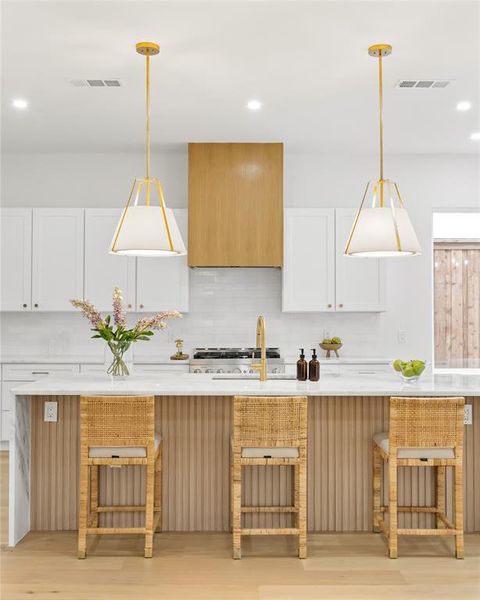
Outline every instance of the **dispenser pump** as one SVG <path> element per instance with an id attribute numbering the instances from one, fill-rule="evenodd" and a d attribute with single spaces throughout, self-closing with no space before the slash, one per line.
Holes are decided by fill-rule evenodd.
<path id="1" fill-rule="evenodd" d="M 311 349 L 312 351 L 312 357 L 309 363 L 309 377 L 310 381 L 318 381 L 320 377 L 320 364 L 317 358 L 316 351 L 316 349 Z"/>
<path id="2" fill-rule="evenodd" d="M 297 362 L 297 380 L 302 381 L 306 381 L 308 377 L 308 364 L 305 359 L 304 349 L 302 347 L 300 350 L 300 357 L 298 361 Z"/>

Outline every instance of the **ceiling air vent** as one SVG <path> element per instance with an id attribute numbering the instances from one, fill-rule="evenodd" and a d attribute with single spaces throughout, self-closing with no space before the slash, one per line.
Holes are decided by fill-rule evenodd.
<path id="1" fill-rule="evenodd" d="M 121 81 L 118 79 L 71 79 L 69 83 L 75 87 L 121 87 Z"/>
<path id="2" fill-rule="evenodd" d="M 444 88 L 451 84 L 452 80 L 444 80 L 422 79 L 421 80 L 415 79 L 404 79 L 399 81 L 396 85 L 397 88 L 418 88 L 423 89 L 440 88 Z"/>

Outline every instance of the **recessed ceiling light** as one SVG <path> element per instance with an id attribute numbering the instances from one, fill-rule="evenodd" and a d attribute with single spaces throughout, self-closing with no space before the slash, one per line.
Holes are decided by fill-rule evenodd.
<path id="1" fill-rule="evenodd" d="M 253 99 L 247 102 L 247 108 L 254 111 L 261 109 L 262 105 L 262 104 L 259 100 Z"/>
<path id="2" fill-rule="evenodd" d="M 25 109 L 28 107 L 28 103 L 26 100 L 22 99 L 14 99 L 12 102 L 12 106 L 17 109 Z"/>
<path id="3" fill-rule="evenodd" d="M 475 132 L 471 134 L 470 139 L 474 141 L 480 141 L 480 130 L 479 132 Z"/>
<path id="4" fill-rule="evenodd" d="M 466 111 L 470 110 L 471 106 L 471 102 L 467 101 L 461 101 L 457 103 L 456 107 L 458 111 Z"/>

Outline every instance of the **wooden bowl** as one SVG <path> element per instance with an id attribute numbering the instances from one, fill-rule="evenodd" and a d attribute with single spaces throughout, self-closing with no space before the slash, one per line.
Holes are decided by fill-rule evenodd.
<path id="1" fill-rule="evenodd" d="M 319 343 L 320 347 L 324 350 L 326 351 L 326 358 L 330 358 L 331 352 L 335 352 L 336 357 L 339 357 L 338 350 L 342 347 L 343 343 L 336 344 L 330 343 L 330 344 L 321 342 L 323 343 Z"/>

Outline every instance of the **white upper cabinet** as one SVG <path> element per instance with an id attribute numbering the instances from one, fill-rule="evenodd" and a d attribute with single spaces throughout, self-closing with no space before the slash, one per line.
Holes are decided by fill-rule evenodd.
<path id="1" fill-rule="evenodd" d="M 137 293 L 136 300 L 138 312 L 158 312 L 164 310 L 178 310 L 182 312 L 189 312 L 189 271 L 186 255 L 176 257 L 150 258 L 137 258 Z M 187 241 L 187 209 L 174 209 L 174 214 L 184 241 Z"/>
<path id="2" fill-rule="evenodd" d="M 353 257 L 344 256 L 344 249 L 357 211 L 353 209 L 335 209 L 336 227 L 336 310 L 341 311 L 368 311 L 372 312 L 385 310 L 384 262 L 380 259 Z"/>
<path id="3" fill-rule="evenodd" d="M 285 232 L 283 282 L 283 312 L 308 312 L 335 311 L 335 269 L 334 209 L 304 208 L 285 209 Z"/>
<path id="4" fill-rule="evenodd" d="M 2 311 L 22 311 L 31 309 L 31 271 L 32 249 L 32 209 L 24 208 L 9 208 L 1 210 L 1 287 L 0 305 Z"/>
<path id="5" fill-rule="evenodd" d="M 108 251 L 121 214 L 121 210 L 115 209 L 85 209 L 85 286 L 84 297 L 89 300 L 101 311 L 112 311 L 112 295 L 113 289 L 116 285 L 122 290 L 124 302 L 129 310 L 135 310 L 135 258 L 118 255 L 111 255 Z"/>
<path id="6" fill-rule="evenodd" d="M 385 310 L 384 303 L 384 266 L 379 259 L 344 257 L 344 248 L 356 213 L 354 209 L 289 208 L 285 210 L 285 230 L 283 288 L 283 312 L 379 312 Z"/>
<path id="7" fill-rule="evenodd" d="M 83 298 L 84 255 L 84 209 L 44 209 L 33 210 L 33 238 L 32 305 L 33 311 L 62 311 L 75 310 L 70 303 L 70 298 Z"/>

